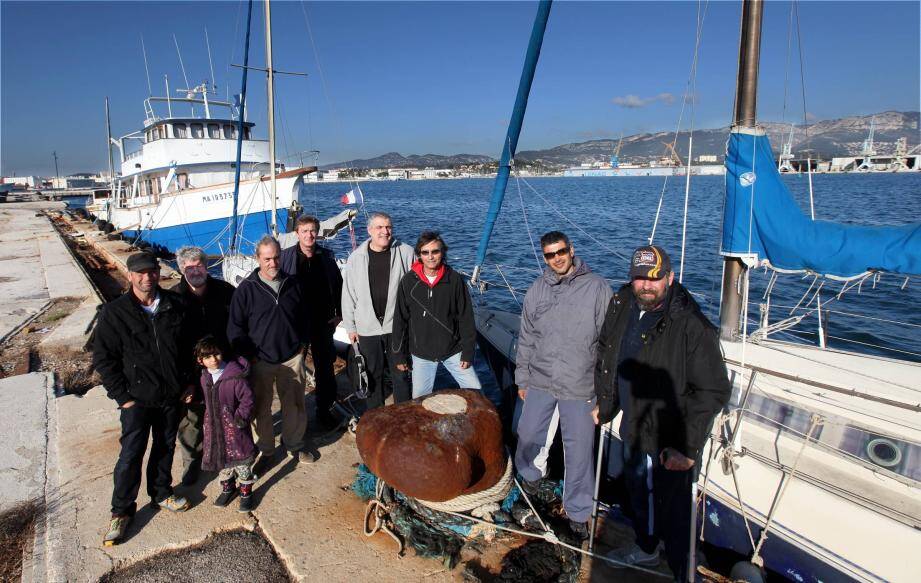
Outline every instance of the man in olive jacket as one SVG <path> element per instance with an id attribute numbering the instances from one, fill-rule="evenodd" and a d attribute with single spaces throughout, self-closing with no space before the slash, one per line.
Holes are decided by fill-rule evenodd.
<path id="1" fill-rule="evenodd" d="M 613 551 L 610 556 L 621 562 L 649 566 L 658 564 L 658 541 L 664 542 L 667 560 L 677 580 L 685 581 L 689 548 L 691 491 L 702 450 L 715 416 L 730 399 L 731 390 L 715 327 L 708 321 L 688 291 L 675 281 L 667 253 L 659 246 L 643 246 L 634 251 L 630 271 L 631 283 L 621 287 L 609 304 L 599 340 L 595 382 L 598 405 L 593 413 L 597 423 L 608 423 L 621 410 L 620 436 L 624 446 L 624 475 L 637 542 L 629 548 Z"/>
<path id="2" fill-rule="evenodd" d="M 103 307 L 94 333 L 93 364 L 109 397 L 118 403 L 121 421 L 120 454 L 115 467 L 110 528 L 103 541 L 107 547 L 120 541 L 136 508 L 136 499 L 141 481 L 141 466 L 149 438 L 152 442 L 147 468 L 147 492 L 153 503 L 172 511 L 184 511 L 188 506 L 186 499 L 173 494 L 171 470 L 178 426 L 182 409 L 180 400 L 192 381 L 189 336 L 184 326 L 185 308 L 177 294 L 159 288 L 160 268 L 155 256 L 143 252 L 131 255 L 127 262 L 131 287 L 127 292 Z"/>

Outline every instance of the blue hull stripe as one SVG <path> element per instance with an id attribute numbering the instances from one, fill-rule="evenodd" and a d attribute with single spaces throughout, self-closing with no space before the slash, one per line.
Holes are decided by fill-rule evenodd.
<path id="1" fill-rule="evenodd" d="M 191 245 L 202 247 L 208 255 L 218 255 L 227 250 L 230 233 L 229 225 L 230 217 L 174 226 L 140 231 L 140 240 L 148 242 L 159 251 L 175 252 L 180 246 Z M 240 249 L 241 253 L 252 253 L 253 244 L 266 234 L 271 232 L 271 210 L 248 214 L 241 218 L 243 242 Z M 277 220 L 280 230 L 284 229 L 288 215 L 287 209 L 278 209 Z M 139 230 L 125 230 L 124 237 L 128 240 L 132 241 L 138 238 Z"/>
<path id="2" fill-rule="evenodd" d="M 819 558 L 781 538 L 769 535 L 762 549 L 762 556 L 766 567 L 792 581 L 799 583 L 825 583 L 856 580 Z M 732 550 L 740 554 L 750 556 L 753 550 L 750 544 L 742 516 L 735 510 L 708 496 L 706 500 L 706 508 L 699 520 L 707 522 L 704 526 L 704 537 L 706 541 L 718 547 Z M 762 529 L 760 525 L 750 520 L 749 524 L 756 542 L 760 536 Z"/>

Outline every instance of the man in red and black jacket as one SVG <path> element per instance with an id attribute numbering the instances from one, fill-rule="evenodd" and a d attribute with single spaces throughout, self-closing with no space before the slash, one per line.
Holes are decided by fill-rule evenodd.
<path id="1" fill-rule="evenodd" d="M 447 245 L 437 232 L 425 231 L 420 236 L 415 247 L 415 253 L 419 258 L 400 282 L 394 314 L 392 341 L 392 352 L 398 370 L 412 369 L 413 399 L 431 393 L 439 363 L 443 364 L 461 388 L 482 389 L 473 367 L 476 333 L 470 296 L 462 277 L 446 264 Z"/>

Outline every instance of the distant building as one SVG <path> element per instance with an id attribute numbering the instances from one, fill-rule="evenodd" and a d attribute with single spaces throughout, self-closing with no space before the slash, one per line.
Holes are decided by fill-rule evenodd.
<path id="1" fill-rule="evenodd" d="M 700 155 L 696 158 L 698 163 L 718 163 L 718 156 L 711 154 L 707 154 L 705 155 Z"/>
<path id="2" fill-rule="evenodd" d="M 34 189 L 42 188 L 43 179 L 38 176 L 14 176 L 12 177 L 3 177 L 3 184 L 11 184 L 17 187 L 25 189 L 27 188 Z"/>

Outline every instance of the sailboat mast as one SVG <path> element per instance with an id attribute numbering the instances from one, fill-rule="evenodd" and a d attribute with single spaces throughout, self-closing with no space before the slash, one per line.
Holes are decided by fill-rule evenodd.
<path id="1" fill-rule="evenodd" d="M 248 66 L 253 0 L 249 0 L 246 25 L 245 43 L 243 57 L 244 58 L 237 126 L 237 136 L 235 166 L 232 226 L 229 249 L 231 255 L 237 250 L 239 187 L 240 183 L 242 159 L 242 143 L 244 135 L 244 124 L 246 109 L 246 102 L 248 71 Z"/>
<path id="2" fill-rule="evenodd" d="M 271 16 L 270 0 L 265 0 L 265 31 L 267 82 L 268 120 L 269 143 L 270 155 L 271 189 L 272 210 L 271 215 L 271 228 L 273 236 L 278 234 L 276 214 L 277 210 L 276 165 L 275 140 L 274 105 L 274 75 L 272 55 Z"/>
<path id="3" fill-rule="evenodd" d="M 756 123 L 757 83 L 759 66 L 763 5 L 763 0 L 744 0 L 743 4 L 738 76 L 733 125 L 737 127 L 754 127 Z M 720 311 L 720 337 L 725 340 L 733 340 L 739 337 L 743 284 L 746 266 L 739 258 L 726 256 L 724 260 L 723 278 Z"/>

